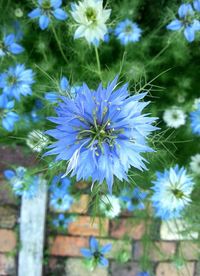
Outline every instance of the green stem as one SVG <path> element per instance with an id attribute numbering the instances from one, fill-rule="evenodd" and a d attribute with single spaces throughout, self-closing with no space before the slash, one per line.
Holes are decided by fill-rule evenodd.
<path id="1" fill-rule="evenodd" d="M 101 80 L 102 80 L 101 67 L 99 56 L 98 49 L 95 45 L 95 52 L 97 64 L 98 69 L 98 73 Z"/>
<path id="2" fill-rule="evenodd" d="M 66 57 L 64 53 L 60 42 L 55 29 L 52 23 L 52 29 L 54 36 L 59 48 L 61 54 L 66 63 L 68 63 L 67 57 Z"/>

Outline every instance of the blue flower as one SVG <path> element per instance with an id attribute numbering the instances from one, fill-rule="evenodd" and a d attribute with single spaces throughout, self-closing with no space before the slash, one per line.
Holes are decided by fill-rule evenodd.
<path id="1" fill-rule="evenodd" d="M 8 34 L 10 35 L 6 35 L 3 39 L 3 43 L 1 44 L 0 42 L 0 57 L 2 57 L 6 55 L 11 53 L 12 54 L 19 54 L 23 52 L 24 50 L 24 48 L 20 45 L 17 43 L 16 44 L 16 39 L 14 34 Z"/>
<path id="2" fill-rule="evenodd" d="M 177 164 L 175 167 L 166 170 L 162 173 L 157 171 L 157 180 L 151 183 L 155 184 L 152 188 L 154 193 L 151 199 L 152 200 L 152 204 L 155 210 L 155 215 L 160 218 L 164 220 L 178 218 L 181 216 L 181 213 L 184 209 L 191 201 L 190 196 L 193 189 L 194 183 L 192 178 L 188 175 L 186 170 L 182 167 L 181 169 Z"/>
<path id="3" fill-rule="evenodd" d="M 48 26 L 50 22 L 52 16 L 59 20 L 63 20 L 67 19 L 68 16 L 66 12 L 61 8 L 60 7 L 62 4 L 62 0 L 38 0 L 38 7 L 29 13 L 28 16 L 32 19 L 40 17 L 39 18 L 39 25 L 42 30 L 46 29 Z"/>
<path id="4" fill-rule="evenodd" d="M 138 26 L 137 24 L 128 19 L 126 19 L 118 24 L 114 32 L 116 36 L 120 41 L 122 45 L 126 45 L 131 42 L 136 42 L 140 40 L 141 35 L 142 31 Z"/>
<path id="5" fill-rule="evenodd" d="M 148 193 L 140 190 L 138 187 L 136 187 L 132 190 L 129 189 L 122 192 L 121 200 L 125 202 L 126 203 L 126 207 L 130 212 L 136 210 L 141 210 L 145 208 L 145 206 L 143 202 L 146 197 Z"/>
<path id="6" fill-rule="evenodd" d="M 14 101 L 8 101 L 7 97 L 3 94 L 1 95 L 0 96 L 0 111 L 1 115 L 2 123 L 3 128 L 10 132 L 13 131 L 15 122 L 17 122 L 19 119 L 19 115 L 12 111 L 12 110 L 14 106 Z"/>
<path id="7" fill-rule="evenodd" d="M 112 246 L 111 244 L 108 244 L 104 246 L 100 247 L 97 240 L 93 237 L 91 237 L 90 240 L 90 249 L 84 248 L 81 249 L 81 252 L 84 257 L 93 261 L 95 266 L 99 265 L 102 266 L 108 266 L 108 260 L 104 257 L 104 253 L 105 254 L 111 250 Z"/>
<path id="8" fill-rule="evenodd" d="M 64 228 L 66 229 L 73 220 L 73 218 L 71 217 L 67 217 L 69 218 L 65 217 L 65 215 L 64 214 L 60 214 L 56 217 L 58 218 L 53 219 L 52 224 L 53 222 L 53 225 L 57 228 L 62 227 L 60 228 Z"/>
<path id="9" fill-rule="evenodd" d="M 78 92 L 80 88 L 80 86 L 70 86 L 68 79 L 64 76 L 60 79 L 59 88 L 59 92 L 54 91 L 45 93 L 45 99 L 50 102 L 53 103 L 57 103 L 59 100 L 61 95 L 65 96 L 74 97 L 75 97 Z"/>
<path id="10" fill-rule="evenodd" d="M 23 167 L 17 167 L 15 171 L 13 170 L 5 170 L 4 173 L 5 178 L 9 181 L 12 187 L 14 193 L 18 196 L 23 196 L 29 199 L 33 198 L 37 194 L 39 183 L 39 177 L 37 176 L 32 176 L 28 174 L 26 169 Z"/>
<path id="11" fill-rule="evenodd" d="M 107 88 L 103 88 L 101 83 L 96 91 L 90 90 L 86 84 L 83 85 L 74 99 L 62 97 L 63 102 L 58 104 L 56 109 L 57 117 L 52 117 L 48 119 L 57 124 L 56 128 L 45 132 L 59 141 L 49 146 L 50 150 L 44 155 L 57 155 L 56 161 L 63 160 L 67 160 L 68 164 L 65 176 L 71 173 L 71 176 L 76 175 L 77 182 L 82 179 L 86 180 L 91 176 L 93 183 L 97 180 L 101 184 L 105 179 L 111 194 L 114 176 L 121 180 L 128 180 L 127 174 L 130 167 L 132 166 L 140 170 L 146 169 L 145 160 L 141 155 L 141 153 L 154 151 L 146 144 L 146 139 L 149 134 L 158 128 L 151 125 L 157 118 L 151 118 L 144 114 L 140 113 L 150 102 L 138 102 L 148 93 L 143 93 L 128 97 L 128 83 L 117 89 L 117 77 L 114 81 L 108 84 Z"/>
<path id="12" fill-rule="evenodd" d="M 190 113 L 191 124 L 192 130 L 194 134 L 200 135 L 200 103 L 198 106 L 198 109 Z"/>
<path id="13" fill-rule="evenodd" d="M 183 28 L 184 30 L 184 35 L 188 42 L 190 42 L 194 41 L 195 37 L 195 32 L 199 30 L 200 30 L 200 24 L 199 20 L 195 19 L 194 18 L 193 16 L 194 12 L 191 4 L 186 3 L 188 4 L 183 4 L 179 7 L 178 12 L 180 19 L 181 20 L 177 19 L 173 20 L 170 24 L 167 25 L 167 29 L 170 30 L 174 31 L 179 30 Z"/>
<path id="14" fill-rule="evenodd" d="M 14 67 L 10 67 L 7 72 L 0 74 L 0 88 L 2 88 L 5 95 L 10 98 L 14 98 L 19 101 L 20 99 L 20 95 L 26 96 L 32 94 L 32 91 L 31 86 L 34 82 L 34 78 L 33 80 L 34 75 L 33 71 L 30 69 L 25 69 L 25 66 L 22 64 L 18 64 Z"/>
<path id="15" fill-rule="evenodd" d="M 70 195 L 69 188 L 71 183 L 69 179 L 65 177 L 66 178 L 61 178 L 61 174 L 57 175 L 59 176 L 54 176 L 50 188 L 50 206 L 54 209 L 58 211 L 65 211 L 69 209 L 74 201 L 73 197 Z"/>

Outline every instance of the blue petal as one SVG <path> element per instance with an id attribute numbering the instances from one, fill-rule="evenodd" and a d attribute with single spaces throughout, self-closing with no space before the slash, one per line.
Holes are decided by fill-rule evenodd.
<path id="1" fill-rule="evenodd" d="M 98 241 L 93 237 L 91 237 L 90 240 L 90 247 L 92 252 L 98 251 Z"/>
<path id="2" fill-rule="evenodd" d="M 84 257 L 89 258 L 91 258 L 93 256 L 92 252 L 88 249 L 84 248 L 83 247 L 80 251 Z"/>
<path id="3" fill-rule="evenodd" d="M 104 254 L 110 251 L 112 247 L 112 244 L 108 244 L 104 246 L 103 246 L 100 251 L 103 255 Z"/>
<path id="4" fill-rule="evenodd" d="M 182 26 L 182 25 L 181 21 L 180 21 L 176 19 L 174 20 L 165 27 L 169 30 L 173 30 L 174 31 L 175 30 L 179 30 Z"/>
<path id="5" fill-rule="evenodd" d="M 52 103 L 56 103 L 58 100 L 58 94 L 55 92 L 47 92 L 49 93 L 45 93 L 45 99 L 50 102 Z"/>
<path id="6" fill-rule="evenodd" d="M 200 12 L 200 1 L 198 0 L 194 0 L 193 4 L 195 9 L 199 12 Z"/>
<path id="7" fill-rule="evenodd" d="M 9 48 L 10 52 L 14 54 L 19 54 L 23 52 L 24 50 L 24 48 L 18 44 L 16 43 L 12 43 Z"/>
<path id="8" fill-rule="evenodd" d="M 183 4 L 179 7 L 178 11 L 178 15 L 179 13 L 180 18 L 183 18 L 187 16 L 188 14 L 192 14 L 193 13 L 193 9 L 191 5 L 192 4 Z"/>
<path id="9" fill-rule="evenodd" d="M 41 16 L 41 9 L 39 8 L 37 8 L 35 9 L 28 14 L 29 17 L 33 19 L 38 17 Z"/>
<path id="10" fill-rule="evenodd" d="M 4 177 L 8 180 L 9 180 L 15 176 L 15 172 L 12 170 L 5 170 L 4 173 Z"/>
<path id="11" fill-rule="evenodd" d="M 67 78 L 66 77 L 62 77 L 60 81 L 60 86 L 61 90 L 66 91 L 69 86 L 69 82 Z"/>
<path id="12" fill-rule="evenodd" d="M 53 13 L 54 17 L 59 20 L 63 20 L 67 19 L 68 15 L 67 14 L 63 9 L 58 8 L 54 10 Z"/>
<path id="13" fill-rule="evenodd" d="M 15 35 L 13 34 L 9 34 L 11 35 L 7 35 L 4 39 L 4 44 L 7 46 L 12 45 L 10 44 L 14 43 L 15 39 Z"/>
<path id="14" fill-rule="evenodd" d="M 107 267 L 109 263 L 107 259 L 103 257 L 101 257 L 99 261 L 99 263 L 103 266 Z"/>
<path id="15" fill-rule="evenodd" d="M 55 9 L 59 8 L 62 4 L 62 0 L 51 0 L 51 6 Z"/>
<path id="16" fill-rule="evenodd" d="M 1 94 L 3 95 L 0 95 L 0 108 L 7 108 L 7 102 L 8 104 L 7 96 L 5 94 Z"/>
<path id="17" fill-rule="evenodd" d="M 188 42 L 190 42 L 194 41 L 195 37 L 195 31 L 193 27 L 187 26 L 189 27 L 186 27 L 184 31 L 184 35 Z"/>
<path id="18" fill-rule="evenodd" d="M 46 15 L 42 15 L 41 17 L 40 15 L 39 21 L 39 25 L 42 30 L 46 29 L 48 27 L 49 23 L 49 19 Z"/>

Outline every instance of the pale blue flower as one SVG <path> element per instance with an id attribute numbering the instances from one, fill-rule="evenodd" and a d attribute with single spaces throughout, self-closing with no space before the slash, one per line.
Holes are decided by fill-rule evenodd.
<path id="1" fill-rule="evenodd" d="M 170 219 L 177 218 L 181 217 L 182 212 L 185 208 L 191 201 L 190 197 L 194 186 L 194 182 L 192 178 L 188 174 L 184 167 L 180 168 L 177 164 L 175 167 L 166 170 L 162 173 L 157 171 L 157 180 L 152 182 L 153 184 L 152 189 L 154 193 L 151 199 L 155 212 L 156 217 L 159 217 L 164 220 Z"/>
<path id="2" fill-rule="evenodd" d="M 45 30 L 48 26 L 52 17 L 52 16 L 59 20 L 63 20 L 67 19 L 68 16 L 66 12 L 61 8 L 62 2 L 62 0 L 38 0 L 38 7 L 36 8 L 27 15 L 32 19 L 37 18 L 39 18 L 39 25 L 42 30 Z"/>
<path id="3" fill-rule="evenodd" d="M 81 249 L 81 252 L 84 257 L 93 261 L 95 266 L 97 266 L 98 265 L 107 267 L 108 265 L 108 260 L 104 257 L 104 253 L 105 254 L 111 250 L 112 246 L 111 244 L 103 245 L 105 246 L 100 247 L 98 241 L 93 237 L 91 237 L 90 240 L 90 249 L 84 248 Z"/>
<path id="4" fill-rule="evenodd" d="M 174 31 L 178 30 L 183 29 L 184 35 L 188 42 L 190 42 L 194 41 L 195 37 L 195 32 L 199 30 L 200 30 L 200 24 L 199 20 L 195 19 L 194 16 L 194 11 L 191 4 L 187 3 L 181 5 L 178 10 L 178 14 L 180 19 L 176 19 L 171 22 L 171 23 L 167 25 L 167 29 L 170 30 Z"/>
<path id="5" fill-rule="evenodd" d="M 141 36 L 142 31 L 138 26 L 137 24 L 128 19 L 126 19 L 118 24 L 114 32 L 116 36 L 120 41 L 122 45 L 126 45 L 129 43 L 131 43 L 139 41 Z"/>
<path id="6" fill-rule="evenodd" d="M 147 192 L 143 191 L 142 191 L 137 187 L 136 187 L 131 190 L 132 189 L 127 189 L 123 191 L 122 190 L 122 195 L 120 196 L 121 200 L 125 203 L 127 210 L 131 212 L 135 210 L 141 210 L 145 208 L 144 201 L 148 194 Z"/>
<path id="7" fill-rule="evenodd" d="M 198 106 L 198 109 L 190 113 L 190 117 L 192 130 L 194 134 L 200 135 L 200 103 Z"/>
<path id="8" fill-rule="evenodd" d="M 3 39 L 3 43 L 1 44 L 0 42 L 0 57 L 2 57 L 8 54 L 14 54 L 16 55 L 21 53 L 25 50 L 24 49 L 21 45 L 16 42 L 16 38 L 14 34 L 8 34 L 10 35 L 6 35 Z"/>

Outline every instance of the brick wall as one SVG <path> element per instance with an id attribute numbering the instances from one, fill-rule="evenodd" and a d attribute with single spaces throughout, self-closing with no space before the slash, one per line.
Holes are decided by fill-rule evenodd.
<path id="1" fill-rule="evenodd" d="M 111 276 L 135 276 L 140 270 L 140 263 L 150 262 L 153 271 L 156 276 L 200 276 L 200 267 L 198 262 L 199 252 L 200 254 L 198 241 L 188 239 L 184 241 L 183 237 L 177 238 L 177 234 L 170 233 L 171 236 L 162 234 L 162 241 L 160 238 L 160 226 L 157 221 L 153 222 L 148 220 L 124 214 L 119 218 L 111 220 L 104 218 L 98 218 L 92 219 L 87 211 L 89 203 L 88 195 L 82 195 L 76 203 L 72 207 L 69 212 L 77 216 L 76 220 L 70 224 L 68 231 L 61 234 L 50 231 L 47 223 L 46 247 L 44 254 L 44 275 L 51 276 L 88 276 L 92 275 Z M 18 230 L 20 202 L 13 196 L 10 188 L 2 176 L 2 171 L 6 165 L 0 166 L 1 171 L 0 182 L 0 276 L 12 276 L 16 275 L 17 259 L 17 249 L 19 248 L 18 237 Z M 105 269 L 98 268 L 94 273 L 89 271 L 83 266 L 80 248 L 88 246 L 89 238 L 92 235 L 97 237 L 101 244 L 112 243 L 112 251 L 107 255 L 110 260 L 109 268 Z M 10 162 L 15 162 L 21 165 L 28 164 L 23 159 L 16 158 Z M 153 227 L 149 233 L 146 232 L 146 225 L 153 224 Z M 144 250 L 148 252 L 149 260 L 144 257 Z M 125 263 L 118 261 L 123 259 L 129 260 Z M 151 238 L 151 242 L 148 242 L 147 235 Z"/>

